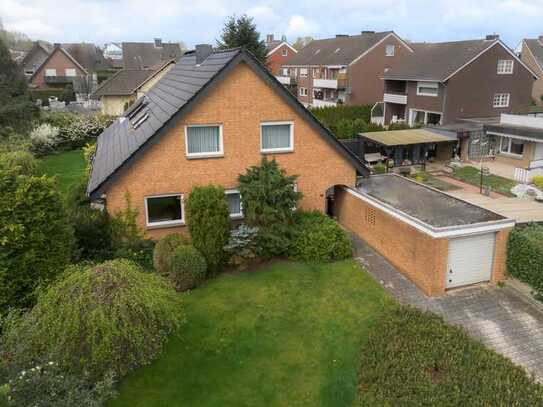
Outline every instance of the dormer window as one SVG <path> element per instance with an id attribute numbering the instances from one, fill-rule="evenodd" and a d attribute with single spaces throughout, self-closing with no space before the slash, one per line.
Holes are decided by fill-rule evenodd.
<path id="1" fill-rule="evenodd" d="M 497 74 L 512 74 L 513 72 L 514 61 L 512 60 L 498 60 L 497 70 Z"/>
<path id="2" fill-rule="evenodd" d="M 136 104 L 127 112 L 126 116 L 130 121 L 134 129 L 138 128 L 149 116 L 147 106 L 148 101 L 145 96 L 136 102 Z"/>
<path id="3" fill-rule="evenodd" d="M 320 49 L 317 49 L 314 54 L 315 55 L 317 55 L 320 51 Z"/>

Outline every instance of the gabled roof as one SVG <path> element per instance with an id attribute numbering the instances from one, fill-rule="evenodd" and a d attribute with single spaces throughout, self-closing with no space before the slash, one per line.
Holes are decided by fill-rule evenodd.
<path id="1" fill-rule="evenodd" d="M 51 45 L 42 41 L 35 41 L 32 47 L 31 48 L 26 54 L 21 62 L 21 65 L 24 65 L 29 58 L 35 53 L 39 51 L 41 51 L 49 55 L 54 47 L 50 46 Z"/>
<path id="2" fill-rule="evenodd" d="M 524 42 L 529 50 L 535 61 L 538 65 L 541 70 L 543 71 L 543 41 L 542 41 L 538 38 L 536 39 L 524 39 Z"/>
<path id="3" fill-rule="evenodd" d="M 386 38 L 392 36 L 401 41 L 391 30 L 384 32 L 364 32 L 360 35 L 349 36 L 345 35 L 327 39 L 313 40 L 288 61 L 284 66 L 317 65 L 348 65 L 366 53 Z M 410 45 L 403 43 L 408 47 Z"/>
<path id="4" fill-rule="evenodd" d="M 179 44 L 177 43 L 162 43 L 161 47 L 155 46 L 155 43 L 139 42 L 122 42 L 123 64 L 123 68 L 148 69 L 156 68 L 165 62 L 173 59 L 177 60 L 183 53 Z"/>
<path id="5" fill-rule="evenodd" d="M 88 74 L 88 72 L 85 67 L 84 67 L 67 51 L 60 45 L 56 45 L 49 55 L 30 77 L 29 79 L 30 83 L 38 73 L 46 66 L 48 62 L 57 52 L 61 52 L 86 74 Z"/>
<path id="6" fill-rule="evenodd" d="M 64 43 L 60 46 L 87 71 L 96 71 L 110 68 L 111 64 L 105 58 L 102 51 L 95 44 L 85 43 Z"/>
<path id="7" fill-rule="evenodd" d="M 285 45 L 296 54 L 298 51 L 286 41 L 278 40 L 274 40 L 274 41 L 266 43 L 267 53 L 266 55 L 268 56 L 272 54 L 278 49 L 284 45 Z"/>
<path id="8" fill-rule="evenodd" d="M 162 77 L 149 92 L 124 113 L 132 119 L 124 117 L 117 120 L 98 137 L 97 144 L 87 191 L 91 197 L 99 197 L 104 185 L 151 144 L 151 140 L 171 130 L 187 111 L 242 62 L 247 63 L 259 77 L 272 87 L 279 96 L 309 122 L 318 133 L 324 138 L 357 169 L 362 173 L 369 174 L 367 167 L 334 136 L 280 83 L 268 71 L 252 54 L 245 50 L 233 49 L 234 50 L 215 51 L 197 66 L 195 52 L 189 52 L 179 59 L 175 66 Z M 134 116 L 139 123 L 135 128 L 132 124 Z"/>
<path id="9" fill-rule="evenodd" d="M 445 82 L 462 69 L 494 46 L 501 46 L 515 59 L 523 66 L 530 71 L 532 75 L 537 76 L 504 44 L 498 39 L 478 39 L 474 40 L 434 43 L 415 43 L 411 44 L 415 52 L 403 60 L 402 63 L 395 67 L 390 69 L 383 75 L 384 79 L 432 81 Z"/>
<path id="10" fill-rule="evenodd" d="M 145 81 L 156 72 L 156 70 L 148 69 L 143 70 L 139 69 L 124 69 L 117 72 L 101 85 L 93 94 L 94 97 L 111 96 L 132 95 L 141 85 Z"/>

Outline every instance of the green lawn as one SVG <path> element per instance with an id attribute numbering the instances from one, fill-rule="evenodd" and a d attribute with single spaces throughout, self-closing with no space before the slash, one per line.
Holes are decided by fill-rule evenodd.
<path id="1" fill-rule="evenodd" d="M 437 189 L 443 191 L 448 191 L 460 189 L 461 188 L 457 186 L 437 178 L 432 175 L 425 172 L 419 172 L 408 176 L 416 181 Z"/>
<path id="2" fill-rule="evenodd" d="M 484 176 L 483 185 L 487 185 L 490 186 L 492 191 L 500 193 L 507 196 L 514 196 L 509 190 L 517 184 L 515 181 L 499 176 L 491 174 L 492 175 Z M 466 166 L 454 169 L 453 177 L 457 179 L 476 186 L 480 186 L 480 169 L 472 166 Z"/>
<path id="3" fill-rule="evenodd" d="M 86 165 L 82 150 L 75 150 L 48 156 L 40 160 L 40 168 L 46 175 L 58 177 L 59 185 L 62 192 L 66 192 L 71 185 L 83 179 L 85 175 L 85 167 Z"/>
<path id="4" fill-rule="evenodd" d="M 182 330 L 180 337 L 171 339 L 161 356 L 151 365 L 137 371 L 121 383 L 119 396 L 110 406 L 327 406 L 350 406 L 355 399 L 360 350 L 379 315 L 393 303 L 380 286 L 352 260 L 330 264 L 313 265 L 285 262 L 280 262 L 253 272 L 247 272 L 236 275 L 223 275 L 184 295 L 188 322 Z"/>

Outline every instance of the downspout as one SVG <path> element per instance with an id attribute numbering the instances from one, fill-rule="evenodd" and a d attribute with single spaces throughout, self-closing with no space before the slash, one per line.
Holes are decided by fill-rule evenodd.
<path id="1" fill-rule="evenodd" d="M 443 83 L 443 90 L 444 94 L 443 95 L 442 110 L 441 125 L 444 125 L 445 123 L 446 107 L 447 91 L 447 87 L 446 83 Z"/>

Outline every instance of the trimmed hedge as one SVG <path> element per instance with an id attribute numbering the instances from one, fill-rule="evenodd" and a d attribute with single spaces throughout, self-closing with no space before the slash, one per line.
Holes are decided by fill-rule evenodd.
<path id="1" fill-rule="evenodd" d="M 352 242 L 347 234 L 336 221 L 318 211 L 306 212 L 299 211 L 295 216 L 295 223 L 292 241 L 289 250 L 289 255 L 292 259 L 310 262 L 328 262 L 346 259 L 352 257 Z"/>
<path id="2" fill-rule="evenodd" d="M 42 102 L 42 106 L 49 106 L 49 100 L 48 102 L 49 97 L 57 97 L 60 101 L 64 91 L 64 88 L 59 89 L 39 89 L 29 90 L 29 94 L 33 102 L 39 100 L 40 98 Z"/>
<path id="3" fill-rule="evenodd" d="M 358 405 L 364 406 L 543 406 L 543 387 L 539 385 L 520 368 L 506 358 L 486 348 L 483 344 L 470 338 L 463 329 L 446 324 L 440 317 L 411 308 L 398 306 L 386 311 L 377 321 L 368 341 L 362 348 L 359 372 L 359 394 Z"/>
<path id="4" fill-rule="evenodd" d="M 507 269 L 509 274 L 530 285 L 536 292 L 536 297 L 543 300 L 543 226 L 535 224 L 524 227 L 515 227 L 510 234 L 508 246 Z"/>

